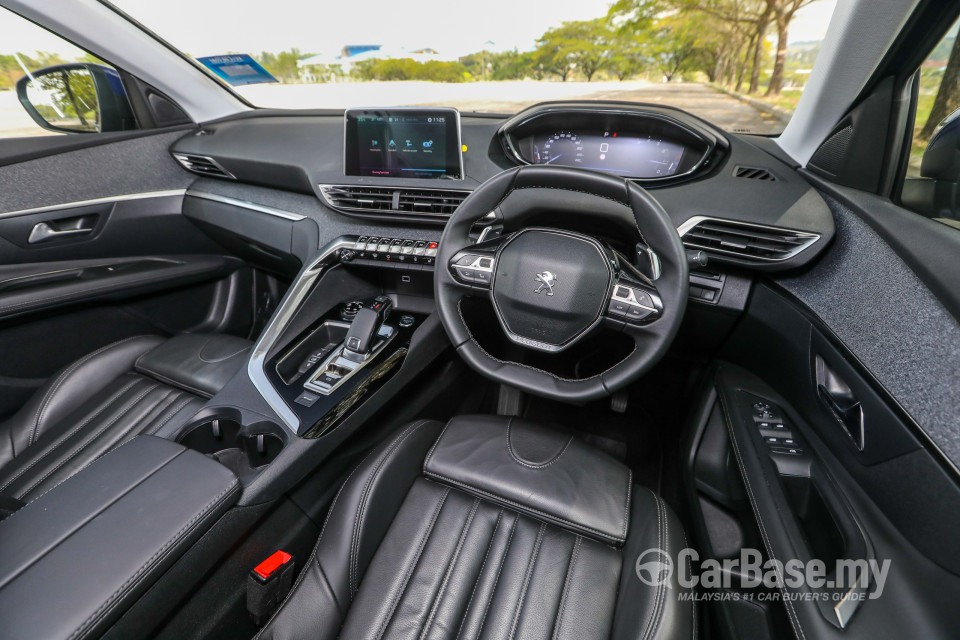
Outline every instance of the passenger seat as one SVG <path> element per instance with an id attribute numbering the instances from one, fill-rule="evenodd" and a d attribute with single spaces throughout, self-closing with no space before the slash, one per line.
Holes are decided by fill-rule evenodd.
<path id="1" fill-rule="evenodd" d="M 108 345 L 76 361 L 50 380 L 13 416 L 0 425 L 0 497 L 29 502 L 112 449 L 141 434 L 149 434 L 171 438 L 194 415 L 207 399 L 219 391 L 246 363 L 252 343 L 247 340 L 225 335 L 182 334 L 168 339 L 154 336 L 133 337 Z"/>

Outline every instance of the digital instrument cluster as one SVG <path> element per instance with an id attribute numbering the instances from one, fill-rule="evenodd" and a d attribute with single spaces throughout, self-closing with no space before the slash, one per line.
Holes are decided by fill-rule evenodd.
<path id="1" fill-rule="evenodd" d="M 645 183 L 668 183 L 694 175 L 707 167 L 713 152 L 721 141 L 694 122 L 683 122 L 653 107 L 598 108 L 595 104 L 566 103 L 531 107 L 505 123 L 498 132 L 506 154 L 521 164 L 565 166 L 601 171 Z"/>
<path id="2" fill-rule="evenodd" d="M 560 131 L 541 136 L 534 136 L 526 142 L 530 149 L 530 160 L 532 164 L 549 164 L 598 170 L 633 178 L 659 178 L 674 176 L 680 167 L 686 149 L 683 145 L 673 141 L 627 134 L 623 135 L 616 131 Z"/>

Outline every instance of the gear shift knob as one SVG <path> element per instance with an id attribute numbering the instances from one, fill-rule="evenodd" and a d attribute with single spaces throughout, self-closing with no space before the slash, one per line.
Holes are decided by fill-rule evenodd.
<path id="1" fill-rule="evenodd" d="M 373 307 L 360 309 L 353 320 L 344 341 L 343 355 L 351 360 L 360 361 L 372 350 L 375 337 L 382 323 L 386 320 L 392 306 L 388 298 L 384 296 L 382 301 L 379 297 Z"/>

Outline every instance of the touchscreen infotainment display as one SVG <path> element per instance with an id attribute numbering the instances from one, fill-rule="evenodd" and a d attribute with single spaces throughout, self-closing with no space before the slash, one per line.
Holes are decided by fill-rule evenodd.
<path id="1" fill-rule="evenodd" d="M 459 114 L 455 109 L 441 108 L 405 109 L 351 109 L 346 111 L 344 171 L 346 175 L 435 179 L 439 178 L 456 179 L 463 178 L 459 118 Z"/>

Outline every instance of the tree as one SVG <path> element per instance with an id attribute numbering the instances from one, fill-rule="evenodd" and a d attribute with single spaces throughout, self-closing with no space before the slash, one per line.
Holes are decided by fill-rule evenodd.
<path id="1" fill-rule="evenodd" d="M 609 68 L 617 78 L 621 82 L 634 76 L 642 71 L 648 64 L 642 48 L 632 34 L 617 32 L 611 42 L 611 54 L 609 60 Z"/>
<path id="2" fill-rule="evenodd" d="M 766 0 L 769 10 L 777 29 L 778 36 L 775 63 L 766 94 L 768 96 L 781 94 L 783 80 L 786 58 L 789 26 L 794 16 L 799 9 L 810 4 L 816 0 Z"/>
<path id="3" fill-rule="evenodd" d="M 954 39 L 944 72 L 943 77 L 928 118 L 917 138 L 923 141 L 929 140 L 933 134 L 938 124 L 960 106 L 960 35 Z"/>
<path id="4" fill-rule="evenodd" d="M 564 22 L 560 27 L 550 29 L 543 35 L 538 43 L 538 51 L 542 52 L 542 61 L 549 70 L 558 75 L 565 81 L 574 67 L 590 81 L 598 71 L 608 65 L 611 55 L 610 44 L 614 35 L 605 18 L 600 18 L 589 21 Z"/>

